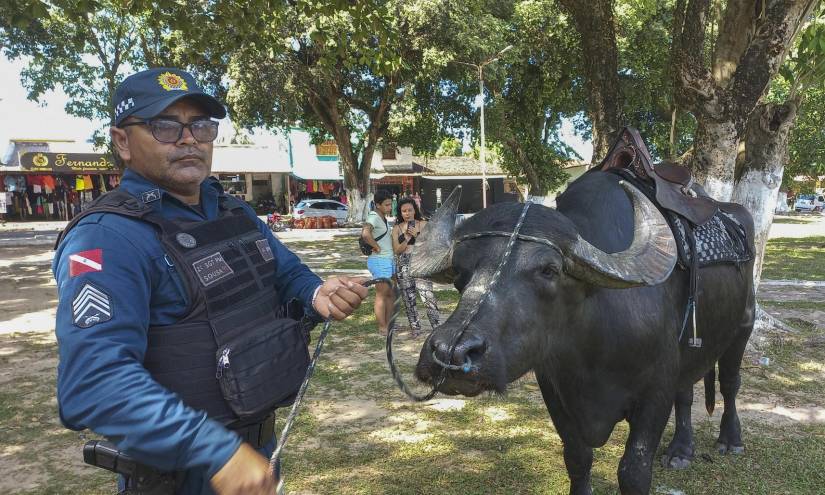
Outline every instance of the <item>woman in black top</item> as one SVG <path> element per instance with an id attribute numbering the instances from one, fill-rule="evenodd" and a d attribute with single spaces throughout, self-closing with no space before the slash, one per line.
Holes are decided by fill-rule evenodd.
<path id="1" fill-rule="evenodd" d="M 392 232 L 393 250 L 397 257 L 397 271 L 396 275 L 402 294 L 413 337 L 417 337 L 421 331 L 421 324 L 419 320 L 416 305 L 416 293 L 421 297 L 426 307 L 429 321 L 433 329 L 439 325 L 440 316 L 431 281 L 422 279 L 416 280 L 409 275 L 411 251 L 417 237 L 427 222 L 421 216 L 415 201 L 411 198 L 404 198 L 399 202 L 397 220 Z"/>

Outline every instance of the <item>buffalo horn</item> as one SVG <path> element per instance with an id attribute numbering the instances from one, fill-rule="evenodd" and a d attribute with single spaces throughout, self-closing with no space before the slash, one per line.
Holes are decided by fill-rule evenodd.
<path id="1" fill-rule="evenodd" d="M 415 277 L 422 277 L 431 278 L 435 277 L 451 268 L 451 261 L 453 252 L 455 225 L 461 193 L 461 186 L 456 186 L 448 197 L 433 215 L 422 230 L 413 246 L 410 264 L 410 276 Z"/>
<path id="2" fill-rule="evenodd" d="M 632 244 L 624 251 L 616 253 L 607 253 L 597 248 L 579 236 L 569 255 L 572 262 L 568 268 L 572 276 L 599 286 L 613 288 L 622 288 L 647 285 L 655 285 L 663 282 L 670 276 L 677 259 L 677 249 L 674 237 L 664 217 L 647 197 L 625 181 L 620 182 L 634 206 L 634 236 Z"/>

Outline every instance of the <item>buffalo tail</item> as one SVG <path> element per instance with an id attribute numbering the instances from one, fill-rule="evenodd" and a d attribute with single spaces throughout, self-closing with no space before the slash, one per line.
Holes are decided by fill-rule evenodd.
<path id="1" fill-rule="evenodd" d="M 705 398 L 705 405 L 709 416 L 712 416 L 715 406 L 715 379 L 716 375 L 715 368 L 715 364 L 707 373 L 704 378 Z"/>

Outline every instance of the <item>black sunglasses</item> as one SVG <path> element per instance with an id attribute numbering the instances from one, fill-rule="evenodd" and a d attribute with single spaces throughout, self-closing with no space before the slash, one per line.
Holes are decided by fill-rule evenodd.
<path id="1" fill-rule="evenodd" d="M 196 141 L 204 143 L 214 141 L 218 134 L 218 128 L 219 122 L 211 120 L 199 120 L 185 124 L 174 120 L 164 119 L 151 119 L 143 121 L 139 121 L 123 124 L 119 127 L 123 128 L 136 125 L 148 125 L 153 136 L 156 140 L 162 143 L 171 144 L 178 142 L 182 137 L 184 127 L 189 129 Z"/>

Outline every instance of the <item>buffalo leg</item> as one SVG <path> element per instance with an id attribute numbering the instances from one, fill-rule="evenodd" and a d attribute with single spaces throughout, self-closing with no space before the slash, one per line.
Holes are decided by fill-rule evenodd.
<path id="1" fill-rule="evenodd" d="M 571 484 L 570 495 L 592 495 L 590 480 L 593 457 L 593 449 L 584 442 L 577 430 L 573 421 L 565 411 L 551 386 L 542 384 L 543 380 L 538 380 L 546 406 L 556 429 L 563 443 L 563 455 L 566 467 Z"/>
<path id="2" fill-rule="evenodd" d="M 693 387 L 688 387 L 677 392 L 675 400 L 675 430 L 673 438 L 667 448 L 662 460 L 663 467 L 669 468 L 682 469 L 688 467 L 694 456 L 694 449 L 693 432 L 691 422 L 691 407 L 693 400 Z"/>
<path id="3" fill-rule="evenodd" d="M 738 454 L 744 452 L 744 445 L 741 438 L 741 428 L 736 405 L 736 399 L 741 383 L 740 366 L 747 339 L 735 342 L 723 355 L 719 362 L 719 377 L 720 389 L 724 402 L 724 409 L 720 425 L 720 431 L 716 446 L 718 451 L 723 454 L 728 453 Z"/>
<path id="4" fill-rule="evenodd" d="M 673 396 L 656 392 L 642 397 L 639 403 L 629 416 L 630 432 L 626 445 L 624 453 L 619 465 L 618 476 L 620 491 L 622 495 L 645 495 L 649 493 L 652 477 L 653 460 L 664 429 L 667 423 L 672 402 L 656 398 L 656 396 Z"/>
<path id="5" fill-rule="evenodd" d="M 749 296 L 748 304 L 739 329 L 739 334 L 732 344 L 724 353 L 719 361 L 719 377 L 720 389 L 724 402 L 724 409 L 720 425 L 720 432 L 717 442 L 717 449 L 721 454 L 730 453 L 739 454 L 744 452 L 744 445 L 741 438 L 741 427 L 736 405 L 736 399 L 741 383 L 741 376 L 740 372 L 743 355 L 753 327 L 755 314 L 754 295 L 752 291 Z"/>

